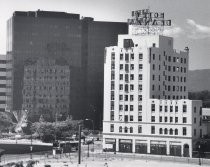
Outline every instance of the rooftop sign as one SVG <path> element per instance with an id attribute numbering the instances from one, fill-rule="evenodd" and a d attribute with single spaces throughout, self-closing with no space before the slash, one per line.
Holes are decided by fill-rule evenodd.
<path id="1" fill-rule="evenodd" d="M 165 20 L 164 15 L 164 13 L 156 12 L 150 12 L 150 10 L 148 9 L 142 9 L 144 10 L 132 11 L 132 18 L 130 19 L 128 19 L 128 24 L 131 25 L 132 25 L 132 34 L 138 35 L 136 34 L 146 35 L 151 34 L 149 35 L 159 34 L 163 32 L 164 28 L 164 26 L 171 26 L 171 20 Z"/>

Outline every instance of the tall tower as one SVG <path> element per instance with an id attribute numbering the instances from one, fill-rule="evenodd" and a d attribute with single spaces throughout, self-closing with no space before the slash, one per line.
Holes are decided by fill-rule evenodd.
<path id="1" fill-rule="evenodd" d="M 188 60 L 189 50 L 179 51 L 174 50 L 173 45 L 173 38 L 161 35 L 161 27 L 152 27 L 157 25 L 163 26 L 170 21 L 164 20 L 164 14 L 152 12 L 148 10 L 135 11 L 135 19 L 128 23 L 132 23 L 129 27 L 129 35 L 118 35 L 118 45 L 107 47 L 105 51 L 104 78 L 104 98 L 103 145 L 104 149 L 112 150 L 122 152 L 131 152 L 183 156 L 192 156 L 193 142 L 204 134 L 204 130 L 201 124 L 201 116 L 200 112 L 202 101 L 195 101 L 187 100 L 188 97 L 187 84 Z M 192 125 L 194 120 L 196 123 Z"/>

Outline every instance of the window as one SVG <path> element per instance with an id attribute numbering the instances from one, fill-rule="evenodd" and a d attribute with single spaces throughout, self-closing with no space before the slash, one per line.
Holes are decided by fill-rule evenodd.
<path id="1" fill-rule="evenodd" d="M 183 117 L 183 123 L 187 123 L 187 118 L 185 117 Z"/>
<path id="2" fill-rule="evenodd" d="M 143 54 L 141 53 L 139 53 L 139 60 L 142 60 L 143 58 Z"/>
<path id="3" fill-rule="evenodd" d="M 138 127 L 138 133 L 142 133 L 142 126 L 140 124 Z"/>
<path id="4" fill-rule="evenodd" d="M 134 80 L 134 74 L 131 74 L 130 76 L 130 80 Z"/>
<path id="5" fill-rule="evenodd" d="M 128 115 L 125 115 L 124 117 L 124 121 L 127 122 L 128 122 Z"/>
<path id="6" fill-rule="evenodd" d="M 142 85 L 141 84 L 138 86 L 138 90 L 141 91 L 142 91 Z"/>
<path id="7" fill-rule="evenodd" d="M 196 124 L 196 117 L 194 117 L 194 124 Z"/>
<path id="8" fill-rule="evenodd" d="M 120 101 L 123 100 L 123 95 L 119 95 L 119 99 Z"/>
<path id="9" fill-rule="evenodd" d="M 133 133 L 133 127 L 130 127 L 130 133 Z"/>
<path id="10" fill-rule="evenodd" d="M 155 134 L 155 126 L 151 126 L 151 134 Z"/>
<path id="11" fill-rule="evenodd" d="M 111 110 L 114 110 L 114 101 L 111 101 Z"/>
<path id="12" fill-rule="evenodd" d="M 175 106 L 175 112 L 178 112 L 178 106 Z"/>
<path id="13" fill-rule="evenodd" d="M 153 54 L 153 60 L 155 60 L 155 54 Z"/>
<path id="14" fill-rule="evenodd" d="M 123 60 L 123 54 L 120 54 L 120 60 Z"/>
<path id="15" fill-rule="evenodd" d="M 115 88 L 115 86 L 114 81 L 111 81 L 111 90 L 114 90 Z"/>
<path id="16" fill-rule="evenodd" d="M 130 115 L 130 121 L 133 121 L 133 115 Z"/>
<path id="17" fill-rule="evenodd" d="M 155 122 L 155 116 L 151 116 L 151 122 Z"/>
<path id="18" fill-rule="evenodd" d="M 119 132 L 122 133 L 122 126 L 119 127 Z"/>
<path id="19" fill-rule="evenodd" d="M 128 84 L 125 84 L 125 92 L 128 92 L 129 89 L 128 86 L 129 88 Z"/>
<path id="20" fill-rule="evenodd" d="M 165 122 L 168 122 L 168 118 L 166 116 L 165 118 Z"/>
<path id="21" fill-rule="evenodd" d="M 111 116 L 110 114 L 111 120 L 112 121 L 114 121 L 114 111 L 111 111 Z"/>
<path id="22" fill-rule="evenodd" d="M 173 112 L 173 106 L 170 106 L 170 112 Z"/>
<path id="23" fill-rule="evenodd" d="M 125 71 L 128 72 L 129 72 L 129 65 L 127 64 L 125 64 Z"/>
<path id="24" fill-rule="evenodd" d="M 128 128 L 126 126 L 124 129 L 124 133 L 128 133 Z"/>
<path id="25" fill-rule="evenodd" d="M 152 85 L 152 89 L 154 92 L 155 88 L 155 85 Z"/>
<path id="26" fill-rule="evenodd" d="M 168 134 L 168 129 L 166 127 L 164 130 L 164 134 Z"/>
<path id="27" fill-rule="evenodd" d="M 143 64 L 139 64 L 139 70 L 142 70 L 143 68 Z"/>
<path id="28" fill-rule="evenodd" d="M 134 96 L 132 95 L 130 95 L 130 101 L 133 101 L 134 100 Z"/>
<path id="29" fill-rule="evenodd" d="M 173 136 L 173 129 L 170 128 L 169 132 L 171 136 L 172 134 Z"/>
<path id="30" fill-rule="evenodd" d="M 131 60 L 134 60 L 134 55 L 135 54 L 131 53 Z"/>
<path id="31" fill-rule="evenodd" d="M 129 54 L 127 52 L 125 55 L 125 61 L 129 61 Z"/>
<path id="32" fill-rule="evenodd" d="M 123 109 L 123 105 L 119 105 L 119 110 L 122 111 Z"/>
<path id="33" fill-rule="evenodd" d="M 162 112 L 162 106 L 160 104 L 159 109 L 159 111 Z"/>
<path id="34" fill-rule="evenodd" d="M 152 80 L 155 80 L 155 75 L 152 75 Z"/>
<path id="35" fill-rule="evenodd" d="M 175 117 L 175 123 L 178 123 L 178 117 Z"/>
<path id="36" fill-rule="evenodd" d="M 142 74 L 139 74 L 139 80 L 142 80 Z"/>
<path id="37" fill-rule="evenodd" d="M 159 134 L 163 134 L 163 129 L 161 127 L 159 130 Z"/>
<path id="38" fill-rule="evenodd" d="M 127 74 L 125 74 L 125 82 L 129 82 L 129 75 Z"/>
<path id="39" fill-rule="evenodd" d="M 123 70 L 123 64 L 120 64 L 120 70 Z"/>
<path id="40" fill-rule="evenodd" d="M 138 95 L 138 101 L 142 101 L 142 95 Z"/>
<path id="41" fill-rule="evenodd" d="M 115 63 L 113 61 L 111 64 L 111 69 L 114 70 L 115 68 Z"/>
<path id="42" fill-rule="evenodd" d="M 111 60 L 115 60 L 115 53 L 111 53 Z"/>
<path id="43" fill-rule="evenodd" d="M 175 129 L 175 135 L 178 135 L 178 129 Z"/>
<path id="44" fill-rule="evenodd" d="M 138 105 L 138 111 L 142 111 L 142 105 Z"/>
<path id="45" fill-rule="evenodd" d="M 155 104 L 151 104 L 151 111 L 154 112 L 155 112 Z"/>
<path id="46" fill-rule="evenodd" d="M 134 110 L 133 105 L 130 105 L 130 111 L 133 111 Z"/>
<path id="47" fill-rule="evenodd" d="M 187 105 L 183 105 L 183 111 L 184 113 L 187 112 Z"/>
<path id="48" fill-rule="evenodd" d="M 196 107 L 194 107 L 194 113 L 196 113 Z"/>
<path id="49" fill-rule="evenodd" d="M 170 117 L 170 123 L 174 122 L 173 121 L 173 117 Z"/>
<path id="50" fill-rule="evenodd" d="M 138 122 L 142 122 L 142 116 L 140 114 L 138 117 Z"/>
<path id="51" fill-rule="evenodd" d="M 186 127 L 183 127 L 183 135 L 186 136 L 187 135 L 187 131 Z"/>
<path id="52" fill-rule="evenodd" d="M 114 132 L 114 124 L 111 124 L 110 127 L 110 132 Z"/>
<path id="53" fill-rule="evenodd" d="M 162 116 L 159 117 L 159 122 L 162 122 Z"/>
<path id="54" fill-rule="evenodd" d="M 130 64 L 130 70 L 134 70 L 134 64 Z"/>
<path id="55" fill-rule="evenodd" d="M 119 90 L 123 90 L 123 84 L 120 84 L 119 86 Z"/>
<path id="56" fill-rule="evenodd" d="M 125 101 L 128 101 L 128 95 L 125 95 L 124 98 Z"/>
<path id="57" fill-rule="evenodd" d="M 165 112 L 169 111 L 168 110 L 166 105 L 165 108 Z"/>
<path id="58" fill-rule="evenodd" d="M 123 80 L 123 74 L 120 74 L 120 80 Z"/>
<path id="59" fill-rule="evenodd" d="M 114 91 L 111 91 L 111 100 L 115 100 L 114 96 L 115 98 L 114 94 Z"/>
<path id="60" fill-rule="evenodd" d="M 115 72 L 113 71 L 111 71 L 111 80 L 114 80 L 115 78 Z"/>
<path id="61" fill-rule="evenodd" d="M 134 89 L 134 85 L 132 84 L 130 84 L 130 90 L 133 91 Z"/>
<path id="62" fill-rule="evenodd" d="M 155 64 L 153 64 L 152 69 L 155 70 Z"/>
<path id="63" fill-rule="evenodd" d="M 194 136 L 196 136 L 196 129 L 194 129 Z"/>

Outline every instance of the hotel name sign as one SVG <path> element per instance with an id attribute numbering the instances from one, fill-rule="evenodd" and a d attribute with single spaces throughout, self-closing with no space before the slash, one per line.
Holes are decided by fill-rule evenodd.
<path id="1" fill-rule="evenodd" d="M 128 19 L 128 24 L 131 25 L 132 25 L 132 34 L 140 34 L 144 35 L 149 34 L 159 34 L 164 31 L 164 26 L 171 26 L 171 20 L 165 20 L 164 15 L 164 13 L 156 12 L 150 12 L 150 10 L 148 9 L 142 9 L 144 10 L 132 11 L 132 18 L 130 19 Z"/>

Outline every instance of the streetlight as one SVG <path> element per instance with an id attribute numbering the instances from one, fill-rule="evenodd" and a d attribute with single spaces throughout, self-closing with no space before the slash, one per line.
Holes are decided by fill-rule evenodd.
<path id="1" fill-rule="evenodd" d="M 94 121 L 91 119 L 86 118 L 85 121 L 91 121 L 93 130 L 93 134 L 94 132 Z M 89 141 L 88 144 L 88 150 L 87 157 L 89 157 Z M 94 136 L 93 138 L 93 153 L 94 151 Z"/>
<path id="2" fill-rule="evenodd" d="M 31 133 L 31 137 L 30 150 L 30 159 L 32 159 L 32 152 L 33 148 L 32 139 L 32 130 Z M 28 123 L 31 123 L 32 126 L 32 122 L 27 120 Z"/>
<path id="3" fill-rule="evenodd" d="M 199 165 L 201 165 L 200 152 L 201 144 L 199 143 L 198 147 L 199 159 Z"/>

